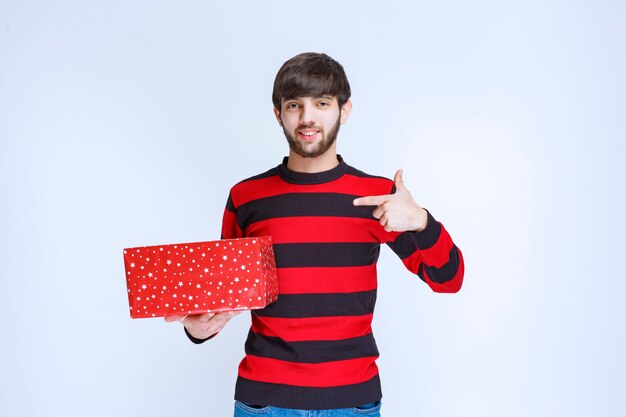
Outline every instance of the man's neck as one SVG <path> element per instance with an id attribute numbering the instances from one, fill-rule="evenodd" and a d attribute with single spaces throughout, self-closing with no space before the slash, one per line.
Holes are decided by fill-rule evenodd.
<path id="1" fill-rule="evenodd" d="M 333 147 L 320 156 L 313 158 L 305 158 L 291 151 L 289 153 L 289 157 L 287 167 L 292 171 L 306 173 L 315 173 L 327 171 L 332 169 L 339 165 L 336 151 Z"/>

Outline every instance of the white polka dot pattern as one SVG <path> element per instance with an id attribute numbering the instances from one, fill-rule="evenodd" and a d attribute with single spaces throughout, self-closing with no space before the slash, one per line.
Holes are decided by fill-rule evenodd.
<path id="1" fill-rule="evenodd" d="M 227 239 L 216 241 L 138 247 L 123 249 L 131 318 L 162 317 L 168 315 L 200 314 L 210 312 L 259 309 L 275 301 L 278 295 L 278 284 L 271 237 L 266 236 L 253 238 Z"/>

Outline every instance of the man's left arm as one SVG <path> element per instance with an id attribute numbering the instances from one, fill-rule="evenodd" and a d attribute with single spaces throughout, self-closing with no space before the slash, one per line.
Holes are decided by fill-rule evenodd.
<path id="1" fill-rule="evenodd" d="M 446 229 L 426 210 L 417 204 L 402 180 L 402 170 L 398 170 L 394 178 L 394 190 L 387 195 L 362 197 L 354 200 L 354 206 L 376 206 L 372 214 L 378 220 L 386 232 L 395 238 L 387 243 L 402 260 L 406 267 L 427 283 L 434 292 L 458 292 L 462 286 L 464 271 L 464 264 L 461 251 L 456 247 Z"/>

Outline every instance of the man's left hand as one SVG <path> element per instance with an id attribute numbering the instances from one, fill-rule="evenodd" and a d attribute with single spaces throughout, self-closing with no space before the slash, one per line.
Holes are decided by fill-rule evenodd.
<path id="1" fill-rule="evenodd" d="M 411 194 L 404 184 L 402 177 L 403 170 L 399 169 L 394 176 L 394 181 L 396 190 L 394 194 L 375 196 L 368 196 L 355 199 L 352 203 L 356 206 L 377 206 L 373 212 L 373 216 L 378 219 L 386 232 L 421 231 L 425 229 L 427 222 L 427 212 L 415 202 Z"/>

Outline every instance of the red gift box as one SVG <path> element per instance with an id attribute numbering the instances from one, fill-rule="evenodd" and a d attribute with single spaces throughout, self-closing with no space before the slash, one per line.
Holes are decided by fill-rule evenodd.
<path id="1" fill-rule="evenodd" d="M 200 314 L 209 312 L 260 309 L 275 301 L 278 295 L 278 283 L 271 236 L 253 238 L 227 239 L 216 241 L 174 244 L 128 248 L 123 250 L 127 282 L 128 296 L 131 318 L 162 317 L 172 315 Z"/>

